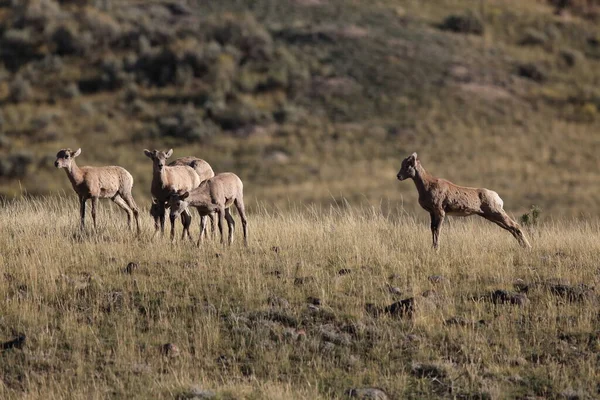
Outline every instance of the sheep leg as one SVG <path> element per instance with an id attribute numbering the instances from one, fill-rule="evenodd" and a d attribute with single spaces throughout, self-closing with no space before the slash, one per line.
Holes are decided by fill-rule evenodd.
<path id="1" fill-rule="evenodd" d="M 127 215 L 128 228 L 131 228 L 131 215 L 132 211 L 131 210 L 125 201 L 121 196 L 117 194 L 112 199 L 112 201 L 125 211 Z"/>
<path id="2" fill-rule="evenodd" d="M 211 225 L 211 231 L 213 240 L 216 234 L 215 221 L 215 216 L 212 212 L 208 214 L 209 219 L 210 217 Z M 209 233 L 205 231 L 206 237 L 208 234 Z"/>
<path id="3" fill-rule="evenodd" d="M 220 235 L 220 240 L 221 244 L 224 244 L 223 229 L 224 211 L 225 213 L 224 208 L 218 208 L 217 211 L 217 216 L 218 218 L 217 223 Z"/>
<path id="4" fill-rule="evenodd" d="M 492 213 L 482 214 L 481 216 L 490 221 L 496 224 L 502 228 L 508 231 L 512 234 L 522 247 L 527 248 L 531 248 L 531 246 L 521 230 L 519 225 L 514 221 L 503 211 L 490 212 Z"/>
<path id="5" fill-rule="evenodd" d="M 170 216 L 171 231 L 170 232 L 170 239 L 172 243 L 175 243 L 175 218 L 172 216 Z"/>
<path id="6" fill-rule="evenodd" d="M 201 215 L 200 218 L 200 233 L 198 242 L 198 246 L 200 246 L 204 237 L 202 236 L 206 234 L 206 215 Z M 212 215 L 212 212 L 211 214 L 208 215 Z"/>
<path id="7" fill-rule="evenodd" d="M 190 228 L 192 219 L 191 215 L 187 209 L 181 214 L 181 219 L 183 227 L 182 238 L 182 240 L 184 240 L 187 232 L 187 235 L 190 240 L 192 239 L 190 232 Z"/>
<path id="8" fill-rule="evenodd" d="M 244 241 L 244 245 L 248 247 L 248 241 L 247 237 L 248 233 L 247 228 L 247 220 L 246 216 L 244 203 L 242 198 L 239 198 L 234 201 L 242 222 Z"/>
<path id="9" fill-rule="evenodd" d="M 94 229 L 95 230 L 97 230 L 96 217 L 96 213 L 98 201 L 98 197 L 92 197 L 91 200 L 91 212 L 93 221 Z"/>
<path id="10" fill-rule="evenodd" d="M 140 231 L 139 218 L 139 211 L 136 203 L 135 202 L 131 193 L 129 193 L 122 196 L 127 205 L 131 211 L 135 219 L 136 223 L 137 234 L 139 235 Z M 130 229 L 131 227 L 131 216 L 128 211 L 128 225 Z"/>
<path id="11" fill-rule="evenodd" d="M 80 229 L 83 231 L 85 228 L 85 214 L 86 204 L 85 206 L 86 199 L 83 197 L 79 197 L 80 203 Z"/>
<path id="12" fill-rule="evenodd" d="M 161 236 L 164 237 L 164 228 L 165 222 L 166 210 L 164 204 L 159 208 L 159 218 L 160 224 Z"/>
<path id="13" fill-rule="evenodd" d="M 445 214 L 443 210 L 439 210 L 430 214 L 431 218 L 431 227 L 433 243 L 433 248 L 437 250 L 439 247 L 439 234 L 443 223 L 445 218 Z"/>
<path id="14" fill-rule="evenodd" d="M 230 246 L 233 242 L 233 237 L 235 229 L 235 222 L 232 216 L 231 217 L 230 209 L 226 207 L 225 212 L 225 218 L 227 222 L 228 226 L 228 243 Z"/>

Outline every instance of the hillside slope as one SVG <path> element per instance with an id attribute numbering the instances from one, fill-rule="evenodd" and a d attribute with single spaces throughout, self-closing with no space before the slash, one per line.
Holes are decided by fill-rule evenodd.
<path id="1" fill-rule="evenodd" d="M 31 0 L 0 8 L 1 31 L 0 50 L 1 71 L 0 193 L 9 197 L 25 192 L 35 195 L 70 190 L 67 179 L 51 165 L 58 148 L 83 147 L 80 164 L 119 164 L 131 171 L 136 180 L 135 194 L 148 200 L 151 166 L 142 149 L 174 147 L 176 156 L 193 155 L 204 157 L 218 171 L 235 171 L 245 180 L 250 205 L 258 201 L 285 207 L 296 202 L 380 202 L 382 198 L 411 210 L 418 208 L 414 186 L 394 180 L 402 157 L 416 150 L 429 171 L 464 185 L 491 187 L 501 194 L 510 213 L 520 213 L 535 204 L 555 216 L 597 215 L 600 142 L 600 29 L 594 22 L 566 13 L 555 15 L 552 7 L 538 1 L 490 0 L 473 9 L 473 1 L 441 0 L 431 4 L 415 1 L 294 0 L 289 2 L 224 0 L 217 2 L 153 1 L 75 1 Z"/>

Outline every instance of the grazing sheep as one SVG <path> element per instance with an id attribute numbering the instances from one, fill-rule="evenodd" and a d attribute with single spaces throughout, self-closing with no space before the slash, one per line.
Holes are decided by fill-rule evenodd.
<path id="1" fill-rule="evenodd" d="M 496 192 L 483 188 L 470 188 L 456 185 L 444 179 L 437 178 L 429 174 L 422 166 L 416 152 L 403 160 L 397 178 L 401 181 L 410 178 L 414 181 L 419 194 L 419 204 L 431 215 L 431 228 L 433 239 L 433 247 L 437 249 L 440 229 L 446 215 L 465 216 L 476 214 L 492 222 L 509 231 L 523 247 L 531 247 L 518 224 L 509 217 L 503 209 L 503 201 Z"/>
<path id="2" fill-rule="evenodd" d="M 208 163 L 202 159 L 190 156 L 186 156 L 177 159 L 169 163 L 168 166 L 188 166 L 194 169 L 200 178 L 201 182 L 206 180 L 214 176 L 214 171 Z M 161 206 L 154 198 L 150 211 L 150 213 L 154 220 L 155 227 L 158 227 L 162 220 L 162 225 L 164 225 L 166 203 Z M 191 239 L 189 228 L 191 224 L 191 215 L 187 211 L 181 215 L 183 228 L 182 239 L 184 239 L 186 235 Z M 215 232 L 214 215 L 210 213 L 209 217 L 211 220 L 211 229 L 213 233 Z"/>
<path id="3" fill-rule="evenodd" d="M 243 184 L 239 177 L 232 173 L 220 173 L 204 182 L 197 188 L 191 191 L 179 192 L 172 190 L 168 201 L 170 209 L 170 217 L 172 227 L 176 217 L 190 206 L 197 208 L 201 217 L 200 226 L 200 235 L 198 245 L 202 240 L 202 236 L 205 230 L 206 224 L 206 216 L 215 211 L 218 216 L 218 226 L 222 243 L 224 243 L 223 230 L 223 219 L 227 220 L 229 232 L 228 239 L 230 245 L 233 241 L 233 235 L 235 228 L 235 224 L 233 218 L 230 213 L 229 208 L 234 203 L 239 213 L 243 227 L 244 243 L 247 247 L 247 222 L 243 198 Z"/>
<path id="4" fill-rule="evenodd" d="M 154 237 L 158 233 L 160 221 L 160 233 L 164 235 L 165 205 L 168 199 L 171 190 L 189 191 L 199 186 L 201 179 L 193 168 L 187 165 L 183 165 L 169 166 L 165 165 L 166 161 L 173 153 L 172 148 L 167 153 L 156 150 L 151 151 L 146 149 L 144 151 L 145 155 L 153 160 L 153 177 L 151 185 L 151 193 L 156 202 L 157 208 L 150 211 L 155 218 L 155 230 Z M 173 223 L 171 226 L 171 239 L 173 242 L 175 233 Z"/>
<path id="5" fill-rule="evenodd" d="M 161 206 L 156 199 L 152 199 L 152 203 L 149 214 L 153 217 L 155 223 L 155 227 L 159 226 L 161 216 L 164 223 L 165 213 L 169 204 L 165 203 Z M 191 241 L 192 238 L 189 229 L 191 225 L 192 218 L 190 213 L 188 211 L 181 213 L 181 220 L 183 228 L 182 236 L 182 240 L 186 238 L 186 234 Z"/>
<path id="6" fill-rule="evenodd" d="M 96 228 L 96 214 L 97 202 L 99 198 L 109 198 L 113 201 L 127 213 L 128 221 L 128 225 L 131 229 L 131 221 L 132 213 L 135 218 L 137 227 L 137 232 L 139 235 L 140 229 L 137 206 L 132 195 L 133 178 L 129 172 L 123 168 L 118 166 L 92 167 L 88 166 L 82 167 L 78 167 L 74 159 L 81 154 L 81 148 L 74 152 L 70 149 L 61 149 L 57 154 L 57 158 L 55 162 L 55 167 L 60 168 L 64 168 L 73 188 L 79 197 L 80 203 L 80 223 L 81 229 L 84 229 L 85 223 L 85 204 L 86 200 L 91 199 L 94 228 Z"/>

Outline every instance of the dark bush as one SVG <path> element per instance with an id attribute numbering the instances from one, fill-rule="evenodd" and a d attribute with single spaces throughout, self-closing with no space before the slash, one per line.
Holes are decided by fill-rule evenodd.
<path id="1" fill-rule="evenodd" d="M 59 26 L 54 32 L 51 38 L 55 48 L 55 53 L 61 55 L 84 54 L 86 49 L 86 45 L 81 39 L 78 33 L 74 28 L 66 26 Z"/>
<path id="2" fill-rule="evenodd" d="M 193 105 L 188 105 L 173 115 L 162 117 L 157 120 L 157 125 L 161 136 L 169 136 L 189 141 L 200 141 L 217 134 L 219 130 L 217 126 L 210 120 L 206 121 L 202 118 L 202 113 L 197 110 Z"/>
<path id="3" fill-rule="evenodd" d="M 541 83 L 545 81 L 547 77 L 545 73 L 542 68 L 535 64 L 531 63 L 521 64 L 517 66 L 517 72 L 519 76 L 532 80 L 536 82 Z"/>
<path id="4" fill-rule="evenodd" d="M 29 81 L 24 79 L 18 76 L 10 85 L 10 93 L 9 97 L 11 101 L 17 103 L 26 101 L 30 100 L 33 96 L 33 90 L 31 85 Z"/>
<path id="5" fill-rule="evenodd" d="M 244 127 L 250 125 L 258 124 L 267 122 L 271 120 L 271 115 L 261 111 L 247 104 L 239 102 L 235 102 L 226 106 L 218 106 L 210 108 L 207 113 L 210 118 L 224 130 L 236 130 Z"/>
<path id="6" fill-rule="evenodd" d="M 520 45 L 525 46 L 543 46 L 547 44 L 549 39 L 546 34 L 533 28 L 529 28 L 524 32 L 523 36 L 519 42 Z"/>
<path id="7" fill-rule="evenodd" d="M 581 61 L 584 57 L 582 53 L 576 50 L 572 49 L 564 49 L 559 52 L 559 57 L 562 62 L 566 65 L 570 67 L 574 66 Z"/>
<path id="8" fill-rule="evenodd" d="M 221 20 L 210 22 L 207 36 L 209 40 L 214 40 L 223 46 L 230 45 L 236 47 L 242 52 L 244 61 L 251 60 L 267 60 L 271 59 L 273 48 L 273 41 L 269 32 L 251 15 L 248 14 L 243 16 L 224 16 Z"/>
<path id="9" fill-rule="evenodd" d="M 137 80 L 151 85 L 164 86 L 175 83 L 178 64 L 178 57 L 171 49 L 163 49 L 162 50 L 141 55 L 138 59 L 134 68 Z"/>
<path id="10" fill-rule="evenodd" d="M 453 31 L 451 32 L 470 34 L 482 35 L 484 31 L 484 26 L 480 18 L 472 14 L 467 14 L 463 15 L 451 15 L 445 18 L 445 19 L 439 26 L 440 30 Z"/>
<path id="11" fill-rule="evenodd" d="M 32 155 L 28 153 L 24 152 L 13 154 L 0 158 L 0 177 L 11 178 L 9 179 L 22 178 L 27 175 L 28 166 L 32 163 L 33 159 Z"/>
<path id="12" fill-rule="evenodd" d="M 4 34 L 0 42 L 0 57 L 8 69 L 12 71 L 16 71 L 23 65 L 33 60 L 39 59 L 43 57 L 39 50 L 39 42 L 29 30 L 23 29 L 9 29 Z"/>
<path id="13" fill-rule="evenodd" d="M 71 99 L 80 96 L 80 93 L 78 85 L 72 82 L 65 85 L 61 85 L 58 92 L 59 96 L 64 98 Z"/>

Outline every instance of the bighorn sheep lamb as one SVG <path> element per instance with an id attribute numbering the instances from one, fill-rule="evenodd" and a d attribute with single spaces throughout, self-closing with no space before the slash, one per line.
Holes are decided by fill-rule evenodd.
<path id="1" fill-rule="evenodd" d="M 179 158 L 169 163 L 168 166 L 188 166 L 194 169 L 200 178 L 200 182 L 207 180 L 215 175 L 213 170 L 207 162 L 199 158 L 189 156 Z M 164 228 L 165 213 L 166 203 L 161 205 L 154 198 L 150 211 L 150 213 L 154 220 L 155 226 L 157 230 L 161 223 Z M 189 212 L 181 213 L 182 226 L 183 225 L 182 239 L 184 239 L 186 235 L 191 239 L 189 228 L 191 224 L 191 215 Z M 211 220 L 211 229 L 213 233 L 215 228 L 214 223 L 214 217 L 212 213 L 209 216 Z"/>
<path id="2" fill-rule="evenodd" d="M 172 148 L 167 153 L 156 150 L 151 151 L 146 149 L 144 151 L 145 155 L 153 160 L 153 177 L 151 185 L 151 193 L 155 200 L 156 207 L 151 209 L 151 213 L 155 218 L 155 236 L 158 232 L 160 222 L 160 232 L 164 235 L 165 205 L 172 190 L 189 191 L 199 186 L 201 179 L 196 171 L 188 165 L 179 165 L 169 166 L 165 165 L 166 161 L 173 153 Z M 175 233 L 174 224 L 171 225 L 171 239 L 173 242 Z M 181 219 L 185 229 L 186 224 L 185 217 Z"/>
<path id="3" fill-rule="evenodd" d="M 401 181 L 409 178 L 413 179 L 419 194 L 419 204 L 431 215 L 431 228 L 433 240 L 433 247 L 437 249 L 440 229 L 446 215 L 465 216 L 476 214 L 492 222 L 509 231 L 523 247 L 531 247 L 518 224 L 509 217 L 503 209 L 503 201 L 496 192 L 483 188 L 470 188 L 456 185 L 444 179 L 437 178 L 429 174 L 423 167 L 417 157 L 417 153 L 413 153 L 402 161 L 401 168 L 396 177 Z"/>
<path id="4" fill-rule="evenodd" d="M 131 221 L 132 213 L 135 218 L 137 227 L 137 232 L 139 235 L 140 229 L 138 214 L 138 208 L 132 195 L 133 179 L 132 175 L 122 167 L 116 166 L 94 167 L 86 166 L 79 168 L 74 159 L 81 154 L 81 148 L 74 152 L 70 149 L 61 149 L 57 154 L 57 158 L 55 162 L 55 167 L 60 168 L 64 168 L 73 188 L 79 197 L 80 203 L 80 223 L 81 229 L 84 229 L 85 223 L 85 202 L 89 199 L 91 199 L 94 228 L 96 228 L 96 213 L 97 203 L 99 198 L 109 198 L 113 201 L 127 213 L 128 225 L 131 229 Z"/>
<path id="5" fill-rule="evenodd" d="M 169 197 L 170 217 L 172 227 L 176 218 L 180 214 L 190 206 L 197 208 L 201 217 L 200 226 L 200 234 L 198 245 L 200 245 L 206 226 L 206 216 L 215 211 L 218 216 L 218 227 L 221 239 L 221 243 L 224 243 L 223 230 L 223 219 L 227 220 L 229 232 L 228 239 L 230 245 L 233 241 L 233 235 L 235 228 L 235 223 L 228 208 L 234 203 L 239 213 L 242 223 L 244 239 L 244 243 L 247 247 L 247 221 L 243 199 L 243 184 L 239 177 L 232 173 L 222 173 L 201 183 L 199 187 L 191 191 L 172 191 Z"/>

